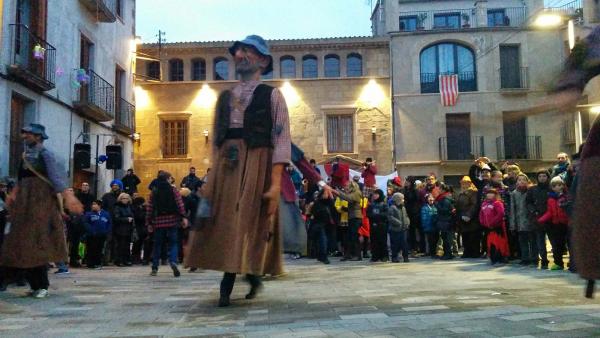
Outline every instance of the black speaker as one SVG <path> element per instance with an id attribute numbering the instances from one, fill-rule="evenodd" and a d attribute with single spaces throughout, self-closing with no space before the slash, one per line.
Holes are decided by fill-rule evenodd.
<path id="1" fill-rule="evenodd" d="M 119 145 L 107 145 L 106 148 L 106 154 L 108 158 L 106 162 L 106 168 L 109 169 L 122 169 L 123 162 L 122 153 L 122 147 Z"/>
<path id="2" fill-rule="evenodd" d="M 90 168 L 91 164 L 90 162 L 91 154 L 91 145 L 87 144 L 76 143 L 74 146 L 74 152 L 73 156 L 74 166 L 75 169 L 81 169 Z"/>

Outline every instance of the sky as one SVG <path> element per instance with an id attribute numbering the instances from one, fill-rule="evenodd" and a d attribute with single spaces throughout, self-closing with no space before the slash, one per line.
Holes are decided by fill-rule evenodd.
<path id="1" fill-rule="evenodd" d="M 156 42 L 159 29 L 166 32 L 166 42 L 237 40 L 251 34 L 258 34 L 267 39 L 285 39 L 353 36 L 371 36 L 371 0 L 136 0 L 136 35 L 141 36 L 144 43 Z"/>

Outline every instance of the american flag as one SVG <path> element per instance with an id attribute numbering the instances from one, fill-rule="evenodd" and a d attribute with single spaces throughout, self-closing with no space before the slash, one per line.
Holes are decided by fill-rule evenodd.
<path id="1" fill-rule="evenodd" d="M 439 75 L 439 90 L 441 98 L 441 102 L 443 106 L 452 106 L 456 105 L 457 100 L 458 96 L 458 74 L 452 75 Z"/>

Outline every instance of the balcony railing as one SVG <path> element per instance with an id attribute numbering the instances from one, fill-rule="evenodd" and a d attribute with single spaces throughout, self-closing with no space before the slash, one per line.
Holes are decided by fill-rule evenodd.
<path id="1" fill-rule="evenodd" d="M 485 156 L 484 136 L 475 136 L 468 139 L 458 139 L 454 138 L 440 137 L 438 141 L 440 161 L 455 160 L 471 160 Z"/>
<path id="2" fill-rule="evenodd" d="M 583 8 L 581 0 L 574 0 L 574 1 L 567 3 L 563 5 L 554 7 L 547 8 L 545 10 L 559 13 L 563 15 L 572 17 L 574 19 L 583 19 Z"/>
<path id="3" fill-rule="evenodd" d="M 527 7 L 508 7 L 506 8 L 491 8 L 487 9 L 487 21 L 483 22 L 479 22 L 476 8 L 443 10 L 433 11 L 421 11 L 403 12 L 399 13 L 399 31 L 403 32 L 418 31 L 441 30 L 458 30 L 485 27 L 521 27 L 527 19 Z"/>
<path id="4" fill-rule="evenodd" d="M 83 84 L 80 89 L 76 91 L 76 96 L 74 104 L 75 108 L 90 118 L 96 121 L 103 122 L 109 121 L 114 119 L 115 115 L 114 87 L 92 70 L 91 69 L 86 72 L 89 76 L 89 80 L 87 84 Z"/>
<path id="5" fill-rule="evenodd" d="M 79 0 L 82 5 L 83 5 L 98 18 L 99 21 L 104 22 L 116 22 L 117 12 L 117 0 Z"/>
<path id="6" fill-rule="evenodd" d="M 542 159 L 542 145 L 541 136 L 527 136 L 521 139 L 509 138 L 505 139 L 505 136 L 501 136 L 496 139 L 496 142 L 498 160 L 520 159 L 537 160 Z"/>
<path id="7" fill-rule="evenodd" d="M 561 136 L 562 144 L 565 145 L 571 145 L 576 144 L 575 123 L 575 122 L 573 118 L 569 118 L 562 121 L 561 132 Z"/>
<path id="8" fill-rule="evenodd" d="M 34 34 L 26 25 L 18 24 L 10 24 L 10 40 L 11 44 L 10 61 L 7 71 L 10 76 L 24 85 L 32 89 L 40 92 L 49 90 L 55 88 L 55 73 L 56 49 L 43 39 Z"/>
<path id="9" fill-rule="evenodd" d="M 115 128 L 116 128 L 128 134 L 135 132 L 135 106 L 124 99 L 123 98 L 119 98 L 116 104 Z"/>
<path id="10" fill-rule="evenodd" d="M 499 69 L 500 85 L 500 89 L 512 90 L 519 89 L 529 89 L 528 67 L 519 67 L 517 68 L 508 67 Z"/>
<path id="11" fill-rule="evenodd" d="M 487 27 L 520 27 L 524 25 L 527 19 L 528 13 L 526 7 L 509 7 L 505 8 L 487 8 Z"/>
<path id="12" fill-rule="evenodd" d="M 456 73 L 421 73 L 420 78 L 421 76 L 421 93 L 439 93 L 439 75 L 452 75 Z M 477 72 L 473 71 L 464 72 L 458 73 L 458 87 L 460 92 L 464 92 L 477 91 Z"/>

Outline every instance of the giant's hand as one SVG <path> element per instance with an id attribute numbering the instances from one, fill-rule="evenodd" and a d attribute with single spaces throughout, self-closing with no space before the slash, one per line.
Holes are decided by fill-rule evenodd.
<path id="1" fill-rule="evenodd" d="M 64 207 L 70 211 L 71 213 L 78 214 L 82 214 L 84 210 L 82 203 L 77 199 L 72 191 L 66 190 L 62 192 L 62 194 L 64 202 Z"/>
<path id="2" fill-rule="evenodd" d="M 323 194 L 324 198 L 329 199 L 333 199 L 334 197 L 334 192 L 333 188 L 328 185 L 324 185 L 322 189 L 323 189 Z"/>
<path id="3" fill-rule="evenodd" d="M 269 216 L 274 215 L 276 211 L 279 203 L 280 195 L 281 191 L 279 186 L 274 186 L 272 185 L 270 189 L 265 193 L 263 195 L 263 199 L 266 204 L 267 202 L 267 215 Z"/>

